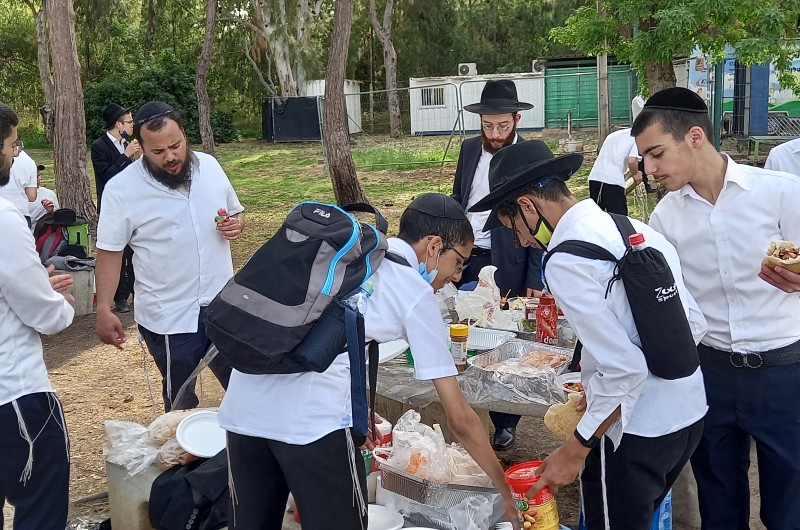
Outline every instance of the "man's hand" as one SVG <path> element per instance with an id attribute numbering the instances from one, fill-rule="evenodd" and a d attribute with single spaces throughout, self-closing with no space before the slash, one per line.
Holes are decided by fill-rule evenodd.
<path id="1" fill-rule="evenodd" d="M 231 241 L 237 240 L 241 234 L 243 225 L 239 215 L 233 215 L 217 223 L 216 228 L 222 235 L 224 239 Z"/>
<path id="2" fill-rule="evenodd" d="M 643 182 L 643 174 L 641 171 L 637 171 L 633 176 L 633 178 L 635 182 L 637 185 Z"/>
<path id="3" fill-rule="evenodd" d="M 791 293 L 800 292 L 800 275 L 792 272 L 782 267 L 778 266 L 772 268 L 762 265 L 761 270 L 758 275 L 761 279 L 773 286 L 787 293 Z"/>
<path id="4" fill-rule="evenodd" d="M 372 431 L 372 422 L 368 420 L 368 431 L 365 443 L 361 447 L 361 449 L 374 450 L 376 446 L 376 442 L 381 442 L 379 434 Z M 375 425 L 383 423 L 383 419 L 375 414 Z M 372 416 L 370 412 L 370 418 Z"/>
<path id="5" fill-rule="evenodd" d="M 546 458 L 536 472 L 540 477 L 534 484 L 527 494 L 527 498 L 532 499 L 546 485 L 554 496 L 559 488 L 573 482 L 579 475 L 584 461 L 589 452 L 588 448 L 583 447 L 572 435 L 565 443 Z"/>
<path id="6" fill-rule="evenodd" d="M 507 521 L 511 522 L 514 529 L 516 530 L 520 530 L 521 524 L 520 524 L 518 512 L 517 513 L 515 502 L 510 498 L 503 498 L 504 509 Z"/>
<path id="7" fill-rule="evenodd" d="M 138 140 L 134 140 L 129 143 L 125 149 L 124 153 L 127 157 L 131 158 L 135 155 L 141 153 L 141 148 Z"/>
<path id="8" fill-rule="evenodd" d="M 111 311 L 110 307 L 98 307 L 96 313 L 96 324 L 98 337 L 103 343 L 112 345 L 121 350 L 126 340 L 124 329 L 121 322 L 117 316 Z"/>
<path id="9" fill-rule="evenodd" d="M 43 207 L 48 213 L 52 213 L 54 210 L 54 205 L 52 201 L 48 199 L 42 199 L 41 203 Z"/>
<path id="10" fill-rule="evenodd" d="M 533 297 L 537 298 L 541 297 L 543 291 L 539 290 L 530 288 L 526 288 L 526 297 Z"/>
<path id="11" fill-rule="evenodd" d="M 55 268 L 53 265 L 49 265 L 46 269 L 48 273 L 50 284 L 54 291 L 59 293 L 63 293 L 71 288 L 74 282 L 72 278 L 69 274 L 55 274 Z"/>

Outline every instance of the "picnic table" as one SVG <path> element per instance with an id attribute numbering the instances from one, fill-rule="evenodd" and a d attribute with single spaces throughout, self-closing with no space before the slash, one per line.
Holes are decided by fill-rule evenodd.
<path id="1" fill-rule="evenodd" d="M 748 159 L 752 161 L 759 161 L 760 157 L 760 150 L 761 144 L 773 145 L 777 145 L 796 138 L 798 136 L 748 136 Z"/>

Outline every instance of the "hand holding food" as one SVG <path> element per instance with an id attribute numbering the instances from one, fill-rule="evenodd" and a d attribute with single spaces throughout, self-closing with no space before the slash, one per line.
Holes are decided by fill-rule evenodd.
<path id="1" fill-rule="evenodd" d="M 227 220 L 230 218 L 225 208 L 220 208 L 217 212 L 217 214 L 214 219 L 217 224 L 218 224 Z"/>
<path id="2" fill-rule="evenodd" d="M 772 241 L 767 252 L 767 256 L 762 260 L 762 264 L 770 268 L 781 267 L 792 272 L 800 274 L 800 249 L 795 242 L 787 241 Z"/>

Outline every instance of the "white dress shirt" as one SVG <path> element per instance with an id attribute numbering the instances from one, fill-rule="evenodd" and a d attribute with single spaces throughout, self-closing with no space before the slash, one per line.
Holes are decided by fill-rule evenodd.
<path id="1" fill-rule="evenodd" d="M 650 218 L 651 226 L 663 234 L 676 248 L 682 260 L 684 279 L 706 318 L 709 329 L 702 343 L 722 351 L 762 352 L 791 344 L 800 339 L 800 293 L 787 294 L 757 277 L 771 240 L 800 241 L 800 178 L 791 174 L 766 170 L 736 163 L 729 158 L 723 188 L 715 204 L 711 204 L 697 194 L 689 184 L 667 195 L 659 202 Z"/>
<path id="2" fill-rule="evenodd" d="M 121 138 L 119 139 L 115 138 L 109 131 L 105 131 L 108 137 L 112 142 L 119 152 L 121 154 L 123 154 L 125 149 L 124 141 L 125 140 Z"/>
<path id="3" fill-rule="evenodd" d="M 51 201 L 54 205 L 54 209 L 58 209 L 59 205 L 56 193 L 47 188 L 40 186 L 37 191 L 37 196 L 35 200 L 28 203 L 28 214 L 31 218 L 31 228 L 34 232 L 37 223 L 42 217 L 48 213 L 42 204 L 42 201 L 46 199 Z"/>
<path id="4" fill-rule="evenodd" d="M 53 391 L 44 361 L 40 334 L 55 334 L 71 324 L 75 311 L 62 295 L 53 290 L 48 279 L 48 274 L 39 259 L 31 232 L 18 210 L 9 202 L 0 197 L 0 224 L 3 228 L 3 255 L 0 267 L 0 405 L 4 405 L 18 398 L 32 393 Z M 17 429 L 16 425 L 3 428 Z"/>
<path id="5" fill-rule="evenodd" d="M 779 145 L 771 149 L 765 163 L 764 168 L 770 170 L 790 172 L 795 175 L 800 175 L 800 138 L 798 138 Z"/>
<path id="6" fill-rule="evenodd" d="M 631 129 L 627 128 L 611 132 L 604 141 L 589 175 L 587 180 L 625 187 L 625 180 L 624 173 L 628 166 L 628 157 L 638 158 L 638 150 L 635 142 L 635 138 L 631 136 Z"/>
<path id="7" fill-rule="evenodd" d="M 136 322 L 152 332 L 160 334 L 196 333 L 200 307 L 208 305 L 233 275 L 230 244 L 217 229 L 214 219 L 219 208 L 226 208 L 231 216 L 244 210 L 220 164 L 211 156 L 197 151 L 199 166 L 192 170 L 192 183 L 188 196 L 179 191 L 170 189 L 154 179 L 145 169 L 141 158 L 129 165 L 106 185 L 98 227 L 97 249 L 121 252 L 128 243 L 134 251 L 133 262 L 135 277 L 134 289 L 136 300 L 134 316 Z"/>
<path id="8" fill-rule="evenodd" d="M 621 407 L 621 418 L 605 433 L 617 447 L 624 433 L 645 437 L 657 437 L 677 431 L 694 423 L 703 417 L 707 410 L 702 374 L 699 368 L 690 376 L 674 380 L 661 379 L 649 373 L 624 286 L 621 281 L 615 282 L 607 298 L 605 296 L 607 285 L 614 272 L 615 264 L 608 261 L 587 259 L 564 253 L 555 253 L 549 260 L 546 267 L 547 285 L 584 347 L 581 362 L 581 377 L 589 407 L 577 427 L 581 435 L 588 439 L 617 407 Z M 619 258 L 627 248 L 613 220 L 592 201 L 587 199 L 570 208 L 555 227 L 550 248 L 566 240 L 582 240 L 601 246 Z M 681 266 L 675 249 L 658 233 L 636 220 L 632 220 L 635 229 L 643 234 L 647 244 L 663 253 L 675 277 L 680 297 L 696 343 L 706 331 L 706 325 L 697 305 L 681 279 Z"/>
<path id="9" fill-rule="evenodd" d="M 483 145 L 481 145 L 481 155 L 476 168 L 471 187 L 467 205 L 467 210 L 489 194 L 489 179 L 488 177 L 489 167 L 493 154 L 487 151 Z M 475 238 L 474 245 L 484 249 L 491 249 L 491 233 L 482 231 L 491 213 L 490 211 L 478 212 L 471 212 L 467 211 L 466 215 L 471 224 Z M 519 141 L 519 136 L 515 134 L 514 144 Z"/>
<path id="10" fill-rule="evenodd" d="M 28 207 L 29 201 L 24 188 L 33 188 L 37 187 L 37 165 L 33 159 L 25 152 L 21 151 L 18 156 L 14 158 L 10 173 L 10 179 L 7 185 L 0 187 L 0 197 L 4 198 L 13 204 L 23 216 L 29 216 Z"/>
<path id="11" fill-rule="evenodd" d="M 352 426 L 349 359 L 346 352 L 336 358 L 331 366 L 324 373 L 308 372 L 291 374 L 248 375 L 234 370 L 225 396 L 219 410 L 219 422 L 224 429 L 239 434 L 270 439 L 292 444 L 309 444 L 334 431 Z M 417 379 L 428 380 L 457 375 L 457 371 L 447 345 L 447 330 L 441 318 L 432 287 L 418 273 L 419 262 L 412 248 L 402 240 L 391 238 L 389 248 L 406 259 L 411 267 L 385 260 L 373 276 L 374 293 L 367 301 L 364 313 L 366 341 L 388 342 L 399 339 L 407 340 L 414 355 L 414 374 Z"/>

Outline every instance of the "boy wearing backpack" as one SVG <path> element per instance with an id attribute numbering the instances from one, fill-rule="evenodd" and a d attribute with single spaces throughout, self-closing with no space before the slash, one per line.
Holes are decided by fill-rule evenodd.
<path id="1" fill-rule="evenodd" d="M 220 425 L 228 431 L 231 503 L 229 517 L 230 529 L 280 529 L 288 494 L 291 490 L 301 514 L 304 530 L 360 530 L 366 527 L 366 476 L 358 448 L 366 439 L 351 434 L 353 419 L 351 404 L 351 380 L 348 355 L 344 352 L 325 371 L 284 374 L 250 375 L 234 370 L 219 413 Z M 464 269 L 473 244 L 473 231 L 460 204 L 443 194 L 429 193 L 415 199 L 401 216 L 399 237 L 388 239 L 389 250 L 408 264 L 386 258 L 371 278 L 375 289 L 364 305 L 365 333 L 367 340 L 386 342 L 403 338 L 415 353 L 415 377 L 433 381 L 455 436 L 491 478 L 502 495 L 509 520 L 518 521 L 502 469 L 488 441 L 483 425 L 464 397 L 455 376 L 457 372 L 447 346 L 447 334 L 433 293 Z"/>
<path id="2" fill-rule="evenodd" d="M 696 364 L 689 376 L 670 379 L 657 378 L 649 370 L 623 282 L 615 282 L 607 294 L 608 283 L 615 274 L 615 263 L 599 259 L 588 259 L 564 252 L 550 254 L 544 270 L 546 283 L 583 345 L 581 380 L 585 389 L 585 413 L 572 437 L 545 459 L 538 471 L 541 477 L 528 494 L 529 498 L 546 485 L 553 494 L 580 475 L 586 525 L 589 530 L 604 528 L 645 529 L 699 441 L 706 406 L 702 375 Z M 504 148 L 492 160 L 489 173 L 490 194 L 472 208 L 478 211 L 492 210 L 485 231 L 502 225 L 513 231 L 518 244 L 552 249 L 566 240 L 590 242 L 607 250 L 619 260 L 628 248 L 612 218 L 589 199 L 578 202 L 564 182 L 582 165 L 582 154 L 571 154 L 555 157 L 543 141 L 533 140 Z M 661 236 L 638 221 L 630 220 L 635 230 L 643 234 L 647 245 L 662 252 L 672 272 L 695 346 L 705 332 L 706 323 L 684 285 L 676 250 Z"/>

